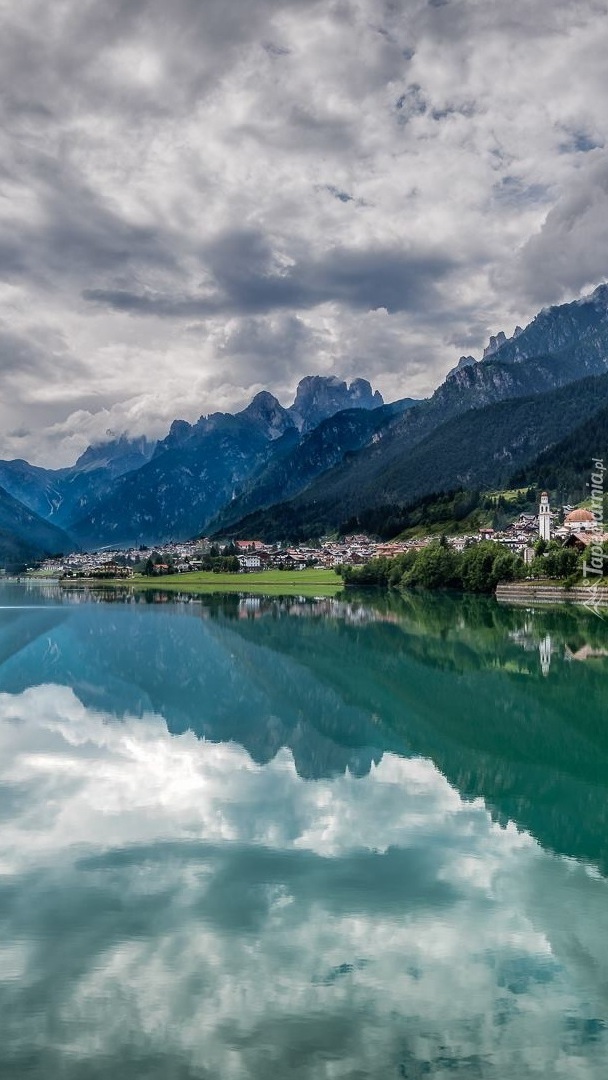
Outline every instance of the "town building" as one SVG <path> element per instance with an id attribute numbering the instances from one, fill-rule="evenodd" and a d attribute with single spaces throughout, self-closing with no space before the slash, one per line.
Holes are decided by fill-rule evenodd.
<path id="1" fill-rule="evenodd" d="M 564 540 L 564 547 L 573 548 L 581 552 L 594 545 L 599 545 L 608 542 L 608 533 L 585 531 L 571 531 Z"/>
<path id="2" fill-rule="evenodd" d="M 262 569 L 262 561 L 260 555 L 252 551 L 238 556 L 239 565 L 242 571 L 256 571 Z"/>
<path id="3" fill-rule="evenodd" d="M 566 514 L 564 521 L 564 529 L 571 533 L 593 532 L 597 527 L 595 515 L 590 511 L 582 508 L 573 510 Z"/>

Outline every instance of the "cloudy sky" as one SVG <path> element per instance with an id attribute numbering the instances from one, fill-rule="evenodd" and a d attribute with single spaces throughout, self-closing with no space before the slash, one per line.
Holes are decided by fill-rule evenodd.
<path id="1" fill-rule="evenodd" d="M 579 295 L 608 276 L 607 0 L 200 0 L 0 0 L 1 143 L 0 258 L 0 455 L 64 465 L 108 430 L 162 435 L 171 419 L 242 406 L 265 386 L 289 404 L 298 379 L 309 373 L 367 376 L 387 397 L 428 394 L 463 352 L 479 354 L 490 333 L 527 322 L 541 306 Z"/>

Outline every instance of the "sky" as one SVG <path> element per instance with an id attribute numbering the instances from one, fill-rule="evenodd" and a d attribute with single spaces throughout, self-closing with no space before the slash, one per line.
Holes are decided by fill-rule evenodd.
<path id="1" fill-rule="evenodd" d="M 608 277 L 608 63 L 608 0 L 171 0 L 0 0 L 0 456 L 56 466 L 70 464 L 88 444 L 122 432 L 163 437 L 172 419 L 241 408 L 263 387 L 289 405 L 300 377 L 310 374 L 367 377 L 388 399 L 429 394 L 463 353 L 479 356 L 491 333 L 528 322 L 541 307 L 580 296 Z"/>

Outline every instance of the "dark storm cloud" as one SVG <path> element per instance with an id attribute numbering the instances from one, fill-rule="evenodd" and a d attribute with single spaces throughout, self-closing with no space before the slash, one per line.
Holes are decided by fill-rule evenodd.
<path id="1" fill-rule="evenodd" d="M 105 271 L 122 272 L 129 266 L 161 268 L 165 271 L 177 269 L 170 238 L 159 228 L 139 226 L 127 222 L 108 200 L 104 200 L 67 166 L 44 159 L 30 162 L 30 182 L 38 197 L 39 212 L 33 222 L 16 222 L 6 226 L 0 242 L 0 279 L 26 277 L 28 281 L 37 281 L 55 289 L 60 282 Z"/>
<path id="2" fill-rule="evenodd" d="M 243 314 L 264 313 L 286 308 L 305 310 L 330 302 L 338 302 L 351 309 L 364 311 L 385 308 L 390 312 L 416 311 L 421 307 L 431 308 L 437 300 L 437 284 L 456 269 L 456 260 L 445 254 L 406 251 L 388 247 L 377 247 L 364 250 L 336 246 L 318 258 L 306 253 L 292 265 L 279 267 L 270 244 L 262 234 L 252 231 L 233 231 L 222 236 L 207 250 L 207 264 L 212 284 L 208 296 L 171 296 L 129 292 L 125 290 L 84 290 L 84 299 L 122 311 L 174 318 L 201 316 L 219 313 Z"/>

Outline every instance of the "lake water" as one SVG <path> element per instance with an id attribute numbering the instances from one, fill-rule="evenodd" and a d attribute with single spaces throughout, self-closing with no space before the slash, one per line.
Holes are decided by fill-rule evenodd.
<path id="1" fill-rule="evenodd" d="M 295 1080 L 605 1078 L 608 1039 L 608 624 L 588 613 L 528 612 L 473 598 L 364 598 L 322 602 L 214 597 L 190 604 L 160 596 L 115 599 L 4 585 L 0 598 L 0 1077 L 54 1080 Z"/>

